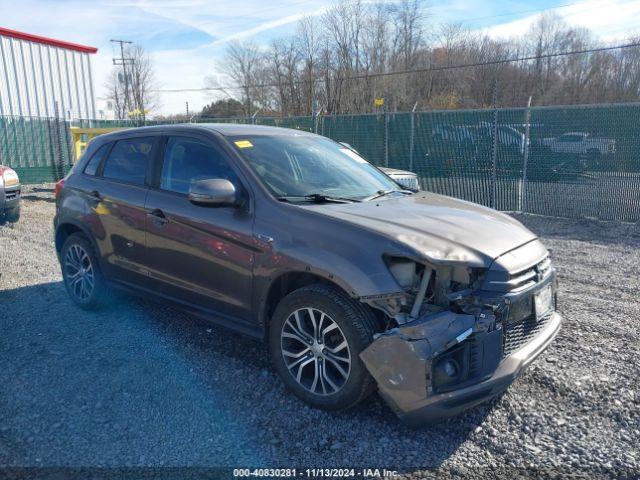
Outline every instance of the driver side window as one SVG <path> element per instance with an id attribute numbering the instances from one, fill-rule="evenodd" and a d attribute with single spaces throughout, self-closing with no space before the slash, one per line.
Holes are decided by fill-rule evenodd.
<path id="1" fill-rule="evenodd" d="M 160 181 L 160 189 L 184 194 L 188 193 L 191 181 L 215 178 L 227 179 L 237 186 L 237 177 L 222 153 L 216 148 L 196 139 L 185 137 L 170 137 L 166 144 Z"/>

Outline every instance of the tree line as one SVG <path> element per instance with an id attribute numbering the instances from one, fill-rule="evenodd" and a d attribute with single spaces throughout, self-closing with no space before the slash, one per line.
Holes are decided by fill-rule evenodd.
<path id="1" fill-rule="evenodd" d="M 406 111 L 416 107 L 420 109 L 481 108 L 496 104 L 500 106 L 525 106 L 530 100 L 532 105 L 619 102 L 637 101 L 640 97 L 640 47 L 590 51 L 602 44 L 590 30 L 568 26 L 560 17 L 551 13 L 544 14 L 521 36 L 507 40 L 493 38 L 482 32 L 470 30 L 460 23 L 437 25 L 431 23 L 423 0 L 402 0 L 396 3 L 366 3 L 361 0 L 348 0 L 337 3 L 321 16 L 304 18 L 298 24 L 294 35 L 276 40 L 265 48 L 250 41 L 230 43 L 218 70 L 235 85 L 227 88 L 229 82 L 206 77 L 207 86 L 225 92 L 229 97 L 206 106 L 202 116 L 270 115 L 293 116 L 297 115 L 361 113 L 379 110 Z M 557 52 L 584 51 L 580 54 L 551 56 Z M 622 42 L 627 44 L 640 42 L 640 38 L 631 37 Z M 392 73 L 423 70 L 417 73 Z M 532 57 L 527 60 L 505 61 Z"/>

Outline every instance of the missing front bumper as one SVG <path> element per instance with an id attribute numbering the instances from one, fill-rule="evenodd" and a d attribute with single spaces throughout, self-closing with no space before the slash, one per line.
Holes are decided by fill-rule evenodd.
<path id="1" fill-rule="evenodd" d="M 443 312 L 427 316 L 382 334 L 366 349 L 359 355 L 378 384 L 381 395 L 403 421 L 413 426 L 418 426 L 460 413 L 464 410 L 484 402 L 503 392 L 550 343 L 560 328 L 561 316 L 555 311 L 544 328 L 528 344 L 502 359 L 502 330 L 478 331 L 478 323 L 474 316 L 457 314 L 450 312 Z M 433 389 L 433 362 L 442 354 L 465 341 L 479 342 L 481 360 L 474 365 L 476 369 L 469 378 L 450 389 Z M 472 338 L 465 340 L 463 335 L 471 328 L 474 332 Z"/>

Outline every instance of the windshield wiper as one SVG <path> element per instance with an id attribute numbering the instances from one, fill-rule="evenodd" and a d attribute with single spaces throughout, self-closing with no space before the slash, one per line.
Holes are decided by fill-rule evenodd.
<path id="1" fill-rule="evenodd" d="M 306 201 L 310 201 L 316 203 L 347 203 L 360 202 L 360 200 L 352 198 L 344 197 L 339 197 L 321 194 L 322 193 L 312 193 L 312 194 L 301 196 L 281 196 L 276 198 L 280 201 L 285 201 L 287 202 L 293 200 Z"/>
<path id="2" fill-rule="evenodd" d="M 369 201 L 377 199 L 383 197 L 392 193 L 401 193 L 406 195 L 410 195 L 414 193 L 416 193 L 410 190 L 398 190 L 393 189 L 389 190 L 380 190 L 375 194 L 365 198 L 361 201 Z"/>

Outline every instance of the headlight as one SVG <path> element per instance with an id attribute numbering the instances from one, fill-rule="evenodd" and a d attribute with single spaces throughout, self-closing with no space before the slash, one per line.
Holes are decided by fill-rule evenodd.
<path id="1" fill-rule="evenodd" d="M 12 169 L 8 167 L 0 167 L 0 172 L 3 178 L 5 187 L 13 186 L 19 184 L 19 179 L 17 173 Z"/>
<path id="2" fill-rule="evenodd" d="M 509 311 L 507 323 L 516 323 L 521 321 L 533 315 L 534 313 L 533 304 L 533 300 L 531 296 L 525 296 L 525 297 L 515 302 L 510 306 Z"/>

